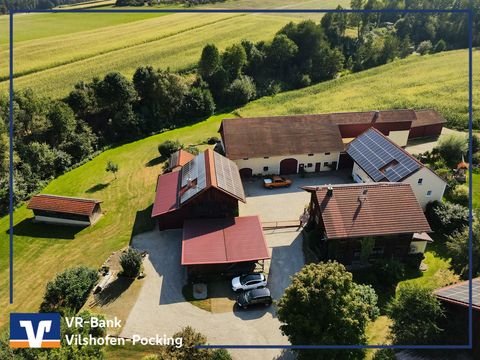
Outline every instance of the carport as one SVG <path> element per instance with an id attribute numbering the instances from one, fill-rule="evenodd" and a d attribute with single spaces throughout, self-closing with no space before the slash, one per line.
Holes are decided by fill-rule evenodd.
<path id="1" fill-rule="evenodd" d="M 257 264 L 270 257 L 260 221 L 258 215 L 225 219 L 193 219 L 185 221 L 183 231 L 181 264 L 187 267 L 189 277 L 199 277 L 211 274 L 220 274 L 224 276 L 230 276 L 254 269 Z"/>

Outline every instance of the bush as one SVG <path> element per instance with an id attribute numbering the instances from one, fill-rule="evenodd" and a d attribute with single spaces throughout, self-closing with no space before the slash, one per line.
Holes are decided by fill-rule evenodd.
<path id="1" fill-rule="evenodd" d="M 443 159 L 448 167 L 453 168 L 462 160 L 462 156 L 467 152 L 468 148 L 468 142 L 466 137 L 464 136 L 453 134 L 444 138 L 440 139 L 436 148 L 439 154 Z"/>
<path id="2" fill-rule="evenodd" d="M 433 52 L 436 53 L 445 51 L 447 48 L 446 42 L 442 39 L 440 39 L 435 45 Z"/>
<path id="3" fill-rule="evenodd" d="M 426 209 L 426 216 L 432 229 L 444 236 L 450 235 L 456 231 L 461 231 L 464 227 L 468 225 L 469 214 L 467 208 L 461 205 L 448 202 L 444 202 L 434 201 L 435 202 L 428 203 Z"/>
<path id="4" fill-rule="evenodd" d="M 158 148 L 159 153 L 162 158 L 166 159 L 170 157 L 170 155 L 179 150 L 183 148 L 183 144 L 182 144 L 177 140 L 173 141 L 171 140 L 167 140 L 159 145 Z"/>
<path id="5" fill-rule="evenodd" d="M 410 285 L 401 287 L 398 291 L 396 296 L 388 306 L 388 313 L 393 322 L 390 327 L 394 343 L 401 344 L 417 345 L 436 344 L 442 331 L 438 325 L 443 317 L 443 310 L 439 301 L 429 288 L 415 286 Z"/>
<path id="6" fill-rule="evenodd" d="M 132 278 L 136 277 L 140 274 L 142 265 L 142 258 L 139 252 L 136 249 L 130 248 L 122 254 L 120 258 L 120 263 L 122 267 L 122 275 L 128 277 Z"/>
<path id="7" fill-rule="evenodd" d="M 214 349 L 210 357 L 210 360 L 232 360 L 232 358 L 231 356 L 226 349 Z"/>
<path id="8" fill-rule="evenodd" d="M 214 136 L 212 137 L 207 138 L 206 143 L 210 145 L 214 145 L 218 143 L 219 141 L 220 143 L 220 139 L 217 137 Z"/>
<path id="9" fill-rule="evenodd" d="M 373 269 L 376 277 L 381 285 L 385 286 L 389 286 L 396 285 L 405 275 L 405 269 L 404 264 L 397 260 L 393 259 L 380 259 L 375 261 L 373 265 Z"/>
<path id="10" fill-rule="evenodd" d="M 81 266 L 68 269 L 57 275 L 53 281 L 48 282 L 42 304 L 39 311 L 46 312 L 59 312 L 72 311 L 77 312 L 84 304 L 91 290 L 99 278 L 96 270 Z"/>
<path id="11" fill-rule="evenodd" d="M 396 358 L 395 351 L 392 349 L 378 349 L 380 350 L 376 351 L 372 359 L 373 360 L 396 360 Z"/>
<path id="12" fill-rule="evenodd" d="M 456 204 L 459 204 L 463 206 L 468 207 L 469 199 L 469 190 L 467 186 L 465 185 L 456 185 L 449 193 L 449 197 L 450 201 Z"/>
<path id="13" fill-rule="evenodd" d="M 358 295 L 364 304 L 367 304 L 368 308 L 368 314 L 371 322 L 372 321 L 376 320 L 380 314 L 380 311 L 377 305 L 378 303 L 378 296 L 375 291 L 373 287 L 370 285 L 358 284 L 354 284 L 358 291 Z"/>
<path id="14" fill-rule="evenodd" d="M 232 82 L 228 89 L 228 93 L 230 105 L 235 106 L 239 106 L 244 105 L 254 98 L 255 98 L 256 94 L 256 87 L 251 77 L 245 76 L 241 76 Z"/>
<path id="15" fill-rule="evenodd" d="M 185 149 L 185 151 L 189 152 L 191 154 L 196 156 L 197 155 L 201 152 L 199 150 L 196 146 L 192 145 L 188 145 Z"/>
<path id="16" fill-rule="evenodd" d="M 427 41 L 422 41 L 418 46 L 416 50 L 420 55 L 424 55 L 428 54 L 432 52 L 432 44 L 430 40 L 425 40 Z"/>

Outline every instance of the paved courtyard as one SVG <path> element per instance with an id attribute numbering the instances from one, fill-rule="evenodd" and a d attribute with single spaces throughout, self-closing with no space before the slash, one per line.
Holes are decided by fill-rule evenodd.
<path id="1" fill-rule="evenodd" d="M 297 175 L 287 177 L 293 180 L 293 184 L 289 188 L 264 189 L 262 179 L 255 179 L 244 181 L 244 187 L 247 199 L 246 204 L 240 203 L 240 215 L 259 215 L 262 222 L 269 222 L 298 220 L 304 209 L 308 204 L 310 200 L 310 194 L 300 188 L 307 186 L 315 186 L 320 185 L 350 183 L 353 181 L 351 177 L 351 170 L 340 170 L 342 171 L 324 172 L 310 175 L 304 179 Z"/>

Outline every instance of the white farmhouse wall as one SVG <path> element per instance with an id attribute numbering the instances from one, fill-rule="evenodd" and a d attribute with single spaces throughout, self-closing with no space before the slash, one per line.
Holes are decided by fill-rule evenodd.
<path id="1" fill-rule="evenodd" d="M 293 158 L 298 161 L 297 170 L 298 171 L 300 164 L 304 164 L 304 168 L 306 172 L 315 172 L 315 164 L 319 162 L 321 163 L 320 171 L 330 171 L 331 169 L 323 165 L 327 162 L 330 164 L 333 162 L 337 162 L 338 167 L 340 152 L 332 152 L 327 155 L 324 153 L 317 153 L 310 156 L 307 154 L 297 155 L 275 156 L 264 158 L 256 158 L 240 159 L 234 160 L 240 170 L 244 168 L 251 168 L 253 175 L 280 174 L 280 162 L 285 159 Z M 308 168 L 308 164 L 312 164 L 312 166 Z M 264 170 L 265 166 L 269 169 Z"/>
<path id="2" fill-rule="evenodd" d="M 427 244 L 427 241 L 412 241 L 410 245 L 410 254 L 425 253 L 426 248 Z"/>
<path id="3" fill-rule="evenodd" d="M 405 147 L 407 144 L 410 130 L 399 130 L 397 131 L 390 131 L 388 137 L 390 139 L 396 144 L 401 147 Z"/>
<path id="4" fill-rule="evenodd" d="M 422 168 L 405 179 L 401 182 L 410 184 L 413 191 L 416 197 L 422 208 L 425 210 L 427 203 L 436 200 L 441 201 L 446 187 L 446 183 L 429 169 L 426 167 Z M 419 179 L 422 179 L 421 184 L 419 184 Z M 430 195 L 427 194 L 431 191 Z"/>
<path id="5" fill-rule="evenodd" d="M 352 171 L 352 176 L 355 182 L 360 183 L 368 183 L 373 182 L 373 181 L 361 167 L 355 162 L 354 163 Z"/>

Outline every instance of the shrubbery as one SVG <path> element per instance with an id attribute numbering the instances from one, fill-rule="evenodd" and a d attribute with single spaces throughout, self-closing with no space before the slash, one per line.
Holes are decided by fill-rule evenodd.
<path id="1" fill-rule="evenodd" d="M 461 205 L 448 202 L 442 202 L 436 201 L 427 204 L 426 211 L 426 216 L 432 229 L 437 233 L 444 235 L 449 235 L 457 231 L 461 231 L 464 227 L 468 225 L 468 220 L 469 214 L 467 208 Z"/>
<path id="2" fill-rule="evenodd" d="M 171 156 L 170 155 L 184 147 L 178 140 L 168 140 L 158 145 L 158 150 L 160 155 L 163 159 L 167 159 Z"/>
<path id="3" fill-rule="evenodd" d="M 120 258 L 120 262 L 122 269 L 121 275 L 132 278 L 136 277 L 140 274 L 142 267 L 142 257 L 140 253 L 136 249 L 132 248 L 127 248 L 129 249 L 123 252 Z"/>
<path id="4" fill-rule="evenodd" d="M 405 267 L 403 263 L 398 260 L 394 259 L 380 259 L 375 261 L 373 265 L 373 271 L 375 275 L 378 282 L 382 285 L 387 287 L 389 286 L 396 285 L 400 280 L 404 278 L 405 274 Z"/>

